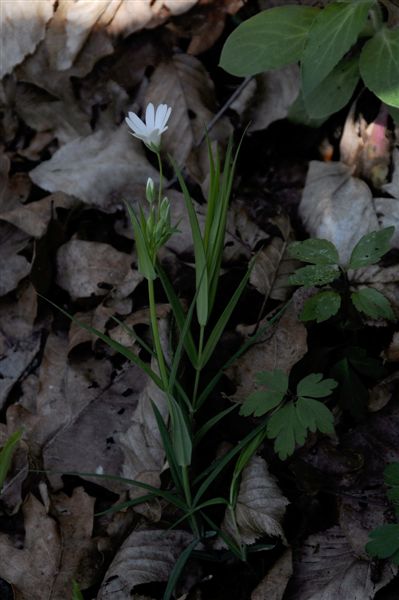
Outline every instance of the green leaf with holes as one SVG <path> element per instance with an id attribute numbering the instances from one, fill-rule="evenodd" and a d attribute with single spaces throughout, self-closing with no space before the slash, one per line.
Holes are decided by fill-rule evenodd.
<path id="1" fill-rule="evenodd" d="M 229 73 L 238 76 L 247 76 L 282 67 L 297 62 L 301 59 L 305 42 L 311 25 L 319 10 L 313 7 L 299 6 L 292 5 L 272 8 L 259 13 L 239 25 L 228 38 L 223 48 L 220 61 L 220 66 Z"/>
<path id="2" fill-rule="evenodd" d="M 341 304 L 341 297 L 337 292 L 331 291 L 323 291 L 316 294 L 309 299 L 305 301 L 303 308 L 299 316 L 300 320 L 305 321 L 315 320 L 318 324 L 329 319 L 337 313 Z"/>
<path id="3" fill-rule="evenodd" d="M 395 315 L 387 298 L 379 291 L 373 288 L 363 288 L 351 294 L 351 300 L 357 310 L 374 319 L 383 318 L 389 320 L 395 320 Z"/>
<path id="4" fill-rule="evenodd" d="M 383 26 L 363 47 L 360 58 L 360 72 L 364 82 L 369 89 L 386 104 L 394 107 L 399 108 L 399 28 L 389 29 Z"/>
<path id="5" fill-rule="evenodd" d="M 353 249 L 348 266 L 347 268 L 356 269 L 377 263 L 390 249 L 390 241 L 394 233 L 395 227 L 391 226 L 380 230 L 372 232 L 362 237 Z"/>
<path id="6" fill-rule="evenodd" d="M 307 266 L 296 270 L 294 274 L 290 276 L 288 280 L 291 285 L 296 285 L 310 287 L 330 283 L 336 279 L 340 274 L 337 266 L 333 265 L 309 265 Z"/>
<path id="7" fill-rule="evenodd" d="M 311 238 L 300 242 L 294 242 L 289 245 L 288 252 L 291 257 L 299 260 L 317 265 L 334 265 L 339 263 L 339 257 L 338 252 L 334 244 L 327 240 Z"/>

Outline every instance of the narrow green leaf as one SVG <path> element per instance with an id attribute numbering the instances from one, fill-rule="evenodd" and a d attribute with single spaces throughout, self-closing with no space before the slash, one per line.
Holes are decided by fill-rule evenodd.
<path id="1" fill-rule="evenodd" d="M 366 86 L 378 97 L 389 106 L 399 108 L 399 28 L 389 29 L 383 26 L 364 46 L 360 58 L 360 69 L 361 75 Z"/>
<path id="2" fill-rule="evenodd" d="M 237 408 L 239 404 L 233 404 L 226 409 L 220 412 L 210 419 L 205 423 L 200 428 L 196 433 L 194 437 L 194 445 L 197 445 L 202 438 L 221 420 L 231 412 Z"/>
<path id="3" fill-rule="evenodd" d="M 384 318 L 390 320 L 395 320 L 395 315 L 387 298 L 379 291 L 373 288 L 363 288 L 351 294 L 351 299 L 356 309 L 361 312 L 374 319 Z"/>
<path id="4" fill-rule="evenodd" d="M 175 564 L 169 576 L 167 586 L 163 596 L 163 600 L 169 600 L 172 596 L 177 583 L 187 562 L 196 546 L 200 543 L 200 538 L 195 538 L 184 550 L 180 555 Z"/>
<path id="5" fill-rule="evenodd" d="M 319 373 L 312 373 L 304 378 L 298 383 L 297 390 L 297 396 L 304 396 L 314 398 L 320 398 L 328 396 L 331 394 L 332 390 L 336 388 L 338 384 L 334 379 L 323 379 L 323 374 Z"/>
<path id="6" fill-rule="evenodd" d="M 131 206 L 127 203 L 128 212 L 134 233 L 138 262 L 138 269 L 147 279 L 154 280 L 156 279 L 156 274 L 147 244 L 147 243 L 143 234 L 143 229 L 138 219 Z"/>
<path id="7" fill-rule="evenodd" d="M 80 590 L 80 588 L 78 584 L 75 580 L 72 580 L 72 600 L 84 600 L 84 598 Z"/>
<path id="8" fill-rule="evenodd" d="M 356 41 L 367 19 L 369 9 L 375 0 L 363 1 L 365 2 L 333 3 L 321 10 L 313 22 L 309 32 L 302 59 L 302 86 L 306 105 L 306 96 L 322 82 Z"/>
<path id="9" fill-rule="evenodd" d="M 158 429 L 160 433 L 162 441 L 162 444 L 171 473 L 172 478 L 177 489 L 183 491 L 181 474 L 175 455 L 167 426 L 158 408 L 155 403 L 151 401 L 152 406 L 157 423 Z"/>
<path id="10" fill-rule="evenodd" d="M 338 267 L 334 265 L 309 265 L 296 270 L 294 274 L 290 276 L 288 280 L 291 285 L 294 285 L 310 287 L 330 283 L 339 277 L 340 273 Z"/>
<path id="11" fill-rule="evenodd" d="M 377 263 L 390 249 L 390 242 L 396 227 L 391 226 L 380 230 L 372 232 L 363 236 L 355 246 L 353 250 L 347 267 L 351 269 L 356 269 Z"/>
<path id="12" fill-rule="evenodd" d="M 341 297 L 337 292 L 331 291 L 323 291 L 316 294 L 307 300 L 305 302 L 299 317 L 302 321 L 316 320 L 317 323 L 323 322 L 336 314 L 340 308 L 341 302 Z"/>
<path id="13" fill-rule="evenodd" d="M 328 74 L 326 78 L 304 97 L 304 101 L 305 109 L 311 119 L 325 119 L 348 104 L 355 90 L 360 77 L 359 70 L 359 58 L 357 56 L 349 58 L 345 58 Z"/>
<path id="14" fill-rule="evenodd" d="M 176 461 L 179 466 L 184 467 L 191 465 L 192 449 L 192 441 L 182 409 L 173 397 L 173 396 L 168 395 L 168 403 L 171 419 L 171 430 L 172 446 L 176 457 Z"/>
<path id="15" fill-rule="evenodd" d="M 288 252 L 291 257 L 299 260 L 317 265 L 335 265 L 339 263 L 339 257 L 337 249 L 331 241 L 323 239 L 311 238 L 303 241 L 291 243 L 288 248 Z"/>
<path id="16" fill-rule="evenodd" d="M 301 59 L 305 42 L 311 25 L 318 13 L 318 9 L 302 6 L 284 6 L 266 10 L 252 17 L 243 23 L 229 36 L 222 50 L 220 66 L 228 72 L 237 76 L 253 75 L 265 71 L 278 68 L 297 62 Z"/>
<path id="17" fill-rule="evenodd" d="M 0 493 L 3 486 L 10 468 L 13 456 L 16 449 L 23 434 L 22 430 L 18 430 L 11 434 L 0 451 Z"/>

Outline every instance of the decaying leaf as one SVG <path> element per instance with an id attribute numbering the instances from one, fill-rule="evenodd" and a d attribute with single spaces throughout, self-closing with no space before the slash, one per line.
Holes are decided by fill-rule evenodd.
<path id="1" fill-rule="evenodd" d="M 287 549 L 284 553 L 276 562 L 264 578 L 252 593 L 251 596 L 251 600 L 266 600 L 283 600 L 284 593 L 293 571 L 292 558 L 292 553 L 291 549 Z"/>
<path id="2" fill-rule="evenodd" d="M 346 263 L 349 259 L 353 248 L 362 236 L 372 231 L 378 230 L 379 226 L 370 190 L 364 182 L 352 176 L 350 168 L 340 162 L 333 162 L 327 163 L 311 161 L 300 206 L 299 213 L 309 234 L 313 237 L 326 239 L 334 243 L 338 250 L 342 262 Z"/>
<path id="3" fill-rule="evenodd" d="M 298 553 L 294 558 L 294 576 L 287 595 L 288 600 L 342 600 L 342 598 L 350 598 L 354 600 L 372 600 L 376 592 L 383 587 L 394 577 L 396 570 L 393 566 L 385 564 L 381 578 L 376 583 L 371 580 L 370 565 L 368 561 L 360 560 L 354 555 L 351 547 L 342 531 L 339 527 L 334 527 L 326 531 L 312 535 L 304 541 Z"/>
<path id="4" fill-rule="evenodd" d="M 157 171 L 146 161 L 141 143 L 128 134 L 127 128 L 124 123 L 120 128 L 114 131 L 100 131 L 86 137 L 77 139 L 65 145 L 56 152 L 50 160 L 42 163 L 30 172 L 30 177 L 35 184 L 51 192 L 62 191 L 78 198 L 88 204 L 93 205 L 107 212 L 113 212 L 118 208 L 123 208 L 123 201 L 137 202 L 137 198 L 143 198 L 146 183 L 149 175 L 157 182 L 159 178 Z"/>
<path id="5" fill-rule="evenodd" d="M 269 473 L 266 462 L 260 456 L 254 456 L 243 471 L 237 502 L 234 513 L 234 520 L 230 509 L 226 510 L 222 530 L 235 540 L 239 544 L 252 544 L 260 537 L 264 536 L 277 537 L 284 537 L 281 524 L 286 507 L 290 503 L 282 494 L 273 476 Z"/>
<path id="6" fill-rule="evenodd" d="M 189 545 L 193 538 L 189 533 L 177 530 L 140 530 L 132 532 L 118 551 L 106 574 L 98 596 L 98 600 L 126 600 L 137 585 L 154 582 L 166 582 L 181 552 Z"/>

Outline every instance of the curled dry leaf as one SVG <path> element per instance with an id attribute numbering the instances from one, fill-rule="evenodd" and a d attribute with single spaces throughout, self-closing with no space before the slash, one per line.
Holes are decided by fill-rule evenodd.
<path id="1" fill-rule="evenodd" d="M 355 600 L 372 600 L 378 590 L 384 587 L 394 576 L 397 569 L 389 564 L 385 564 L 381 577 L 378 582 L 372 582 L 370 575 L 370 565 L 368 561 L 359 560 L 353 553 L 352 549 L 341 529 L 336 526 L 321 533 L 309 536 L 303 543 L 298 553 L 294 558 L 294 576 L 286 600 L 340 600 L 348 598 Z"/>
<path id="2" fill-rule="evenodd" d="M 128 254 L 117 251 L 112 246 L 103 243 L 80 240 L 71 240 L 65 244 L 61 246 L 57 254 L 57 283 L 70 294 L 73 299 L 105 295 L 109 289 L 125 283 L 133 274 L 130 268 L 132 258 Z M 135 280 L 132 287 L 135 287 Z"/>
<path id="3" fill-rule="evenodd" d="M 103 584 L 97 597 L 98 600 L 125 600 L 129 598 L 137 585 L 156 582 L 166 582 L 179 556 L 193 539 L 189 533 L 177 530 L 143 530 L 141 531 L 133 531 L 122 545 L 111 564 L 104 578 Z"/>
<path id="4" fill-rule="evenodd" d="M 350 168 L 339 162 L 324 163 L 316 161 L 311 161 L 302 198 L 299 209 L 299 213 L 309 234 L 313 237 L 326 239 L 334 243 L 338 250 L 341 260 L 344 264 L 349 260 L 352 249 L 362 236 L 369 232 L 378 230 L 379 226 L 370 190 L 364 182 L 352 176 Z"/>
<path id="5" fill-rule="evenodd" d="M 237 389 L 232 399 L 238 401 L 242 401 L 256 388 L 255 377 L 257 372 L 279 369 L 289 373 L 291 369 L 307 352 L 307 331 L 303 323 L 298 320 L 299 306 L 301 302 L 301 289 L 293 295 L 294 301 L 287 309 L 279 321 L 273 326 L 267 328 L 264 334 L 259 337 L 257 342 L 227 370 L 227 375 L 236 384 Z M 259 323 L 260 329 L 267 324 L 267 317 Z M 244 329 L 242 333 L 252 334 L 253 327 Z"/>
<path id="6" fill-rule="evenodd" d="M 53 14 L 53 7 L 56 0 L 42 0 L 39 2 L 26 2 L 26 0 L 14 0 L 2 2 L 1 9 L 2 31 L 2 46 L 0 66 L 0 80 L 5 75 L 11 73 L 14 67 L 23 61 L 26 55 L 33 53 L 40 41 L 44 38 L 46 30 L 46 26 Z"/>
<path id="7" fill-rule="evenodd" d="M 77 139 L 65 145 L 53 155 L 52 159 L 43 162 L 29 173 L 32 180 L 35 184 L 51 192 L 62 191 L 78 198 L 88 204 L 93 205 L 106 212 L 113 212 L 117 209 L 123 207 L 123 201 L 129 201 L 135 204 L 138 198 L 143 197 L 146 183 L 149 176 L 155 181 L 159 180 L 159 174 L 146 160 L 142 146 L 139 141 L 130 136 L 125 125 L 114 131 L 100 131 L 86 137 Z"/>
<path id="8" fill-rule="evenodd" d="M 287 549 L 284 553 L 275 563 L 261 582 L 251 594 L 251 600 L 278 600 L 282 600 L 289 580 L 293 572 L 292 557 L 292 553 L 291 549 Z"/>
<path id="9" fill-rule="evenodd" d="M 237 502 L 234 512 L 234 519 L 231 511 L 227 508 L 222 526 L 222 530 L 235 540 L 239 544 L 252 544 L 259 538 L 263 536 L 278 537 L 284 537 L 281 524 L 286 507 L 290 503 L 282 494 L 274 478 L 269 472 L 265 460 L 258 456 L 254 456 L 243 471 Z"/>

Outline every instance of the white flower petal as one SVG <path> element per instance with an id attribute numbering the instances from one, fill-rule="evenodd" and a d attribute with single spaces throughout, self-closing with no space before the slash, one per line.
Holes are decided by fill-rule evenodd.
<path id="1" fill-rule="evenodd" d="M 141 132 L 145 132 L 147 128 L 143 121 L 134 113 L 130 112 L 128 118 L 126 118 L 126 121 L 130 128 L 131 128 L 135 131 Z"/>
<path id="2" fill-rule="evenodd" d="M 146 110 L 146 125 L 148 129 L 154 129 L 155 125 L 154 106 L 152 103 L 149 103 Z"/>
<path id="3" fill-rule="evenodd" d="M 159 106 L 158 106 L 155 117 L 155 126 L 161 130 L 164 125 L 164 121 L 167 110 L 167 105 L 163 104 Z"/>

